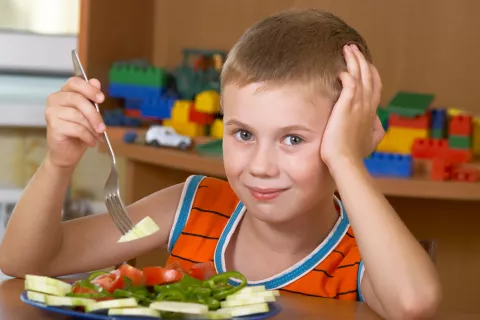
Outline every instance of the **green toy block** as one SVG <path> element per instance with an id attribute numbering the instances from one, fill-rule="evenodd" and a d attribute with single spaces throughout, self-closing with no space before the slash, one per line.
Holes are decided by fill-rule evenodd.
<path id="1" fill-rule="evenodd" d="M 379 106 L 377 109 L 377 114 L 382 124 L 384 130 L 386 131 L 388 128 L 389 113 L 386 109 Z"/>
<path id="2" fill-rule="evenodd" d="M 450 135 L 448 138 L 449 147 L 453 149 L 470 149 L 471 147 L 471 138 L 470 136 L 466 136 Z"/>
<path id="3" fill-rule="evenodd" d="M 431 137 L 435 139 L 441 139 L 445 138 L 445 130 L 443 129 L 432 129 L 431 132 Z"/>
<path id="4" fill-rule="evenodd" d="M 387 106 L 387 110 L 392 113 L 407 117 L 413 117 L 425 114 L 432 101 L 434 100 L 434 95 L 430 94 L 413 93 L 403 92 L 398 92 L 395 97 L 391 100 Z"/>
<path id="5" fill-rule="evenodd" d="M 219 140 L 214 140 L 204 143 L 195 145 L 195 151 L 200 154 L 214 156 L 223 157 L 222 140 L 223 139 L 217 139 Z"/>
<path id="6" fill-rule="evenodd" d="M 109 74 L 109 81 L 114 83 L 156 87 L 162 87 L 166 86 L 167 78 L 167 73 L 165 69 L 152 66 L 145 68 L 129 65 L 115 65 L 110 68 Z"/>

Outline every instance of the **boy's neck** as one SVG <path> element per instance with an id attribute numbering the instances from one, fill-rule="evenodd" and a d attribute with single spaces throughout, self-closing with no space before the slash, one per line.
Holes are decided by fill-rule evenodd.
<path id="1" fill-rule="evenodd" d="M 271 224 L 255 219 L 253 215 L 245 214 L 242 225 L 249 234 L 249 236 L 265 246 L 270 250 L 281 254 L 296 255 L 308 255 L 325 239 L 333 228 L 339 217 L 339 213 L 335 207 L 333 197 L 327 198 L 318 203 L 315 207 L 292 220 L 277 224 Z"/>

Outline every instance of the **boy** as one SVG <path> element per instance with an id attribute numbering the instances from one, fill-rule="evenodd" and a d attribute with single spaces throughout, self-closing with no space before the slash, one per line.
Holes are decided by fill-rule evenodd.
<path id="1" fill-rule="evenodd" d="M 225 169 L 228 182 L 200 176 L 190 177 L 186 182 L 157 192 L 128 207 L 133 222 L 150 215 L 161 228 L 152 236 L 128 243 L 118 244 L 119 233 L 107 214 L 97 215 L 61 223 L 60 215 L 62 203 L 72 172 L 87 147 L 94 147 L 106 127 L 88 99 L 103 102 L 99 81 L 92 80 L 88 83 L 78 78 L 69 79 L 63 88 L 49 97 L 46 108 L 48 153 L 43 163 L 27 187 L 10 220 L 0 251 L 0 266 L 6 274 L 19 277 L 32 273 L 54 276 L 87 271 L 110 266 L 132 258 L 161 245 L 167 245 L 171 254 L 168 263 L 177 262 L 187 268 L 198 262 L 213 261 L 217 271 L 234 270 L 242 272 L 252 284 L 264 284 L 269 288 L 279 288 L 285 291 L 319 297 L 365 301 L 384 318 L 411 319 L 431 317 L 440 302 L 440 288 L 436 271 L 427 254 L 403 224 L 364 168 L 362 159 L 370 153 L 382 137 L 383 131 L 376 115 L 381 89 L 380 76 L 371 61 L 367 45 L 358 33 L 335 16 L 314 9 L 286 11 L 269 17 L 250 28 L 231 50 L 222 72 L 222 101 L 225 123 L 223 144 Z M 334 196 L 335 188 L 339 190 L 343 203 Z"/>

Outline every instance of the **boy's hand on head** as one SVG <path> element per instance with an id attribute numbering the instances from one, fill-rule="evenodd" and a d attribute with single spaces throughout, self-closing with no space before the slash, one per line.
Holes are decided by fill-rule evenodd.
<path id="1" fill-rule="evenodd" d="M 97 142 L 101 140 L 105 125 L 101 115 L 97 111 L 91 101 L 99 103 L 104 100 L 104 96 L 100 90 L 101 84 L 97 79 L 92 79 L 88 82 L 78 77 L 71 77 L 59 91 L 50 95 L 47 99 L 46 113 L 47 131 L 47 140 L 48 150 L 47 157 L 51 164 L 57 167 L 63 168 L 74 169 L 88 147 L 95 147 Z"/>
<path id="2" fill-rule="evenodd" d="M 340 158 L 345 158 L 355 162 L 361 161 L 372 152 L 384 136 L 384 131 L 376 112 L 380 99 L 382 85 L 379 74 L 376 68 L 366 60 L 364 56 L 355 45 L 346 45 L 343 50 L 348 72 L 343 72 L 339 75 L 343 88 L 339 98 L 334 106 L 322 139 L 321 154 L 322 159 L 328 166 L 332 165 Z"/>

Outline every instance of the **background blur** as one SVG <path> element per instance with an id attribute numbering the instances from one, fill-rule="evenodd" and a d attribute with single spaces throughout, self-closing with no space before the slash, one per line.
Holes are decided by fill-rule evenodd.
<path id="1" fill-rule="evenodd" d="M 41 162 L 46 151 L 45 138 L 44 103 L 47 95 L 57 90 L 72 73 L 70 50 L 77 47 L 88 75 L 100 79 L 107 95 L 111 80 L 109 73 L 116 61 L 145 60 L 163 73 L 184 68 L 183 49 L 201 49 L 204 56 L 213 55 L 208 50 L 227 51 L 252 23 L 274 12 L 291 7 L 317 7 L 337 14 L 362 34 L 369 45 L 384 85 L 381 106 L 388 106 L 399 91 L 432 95 L 427 107 L 448 111 L 449 119 L 463 114 L 469 117 L 472 128 L 461 141 L 469 141 L 461 152 L 479 153 L 475 149 L 480 135 L 473 118 L 480 115 L 479 95 L 480 53 L 479 21 L 480 0 L 401 0 L 244 0 L 240 1 L 196 0 L 0 0 L 0 106 L 3 110 L 0 117 L 0 197 L 3 227 L 21 191 Z M 425 240 L 440 272 L 445 296 L 442 309 L 480 312 L 478 301 L 480 244 L 478 239 L 480 184 L 477 180 L 468 182 L 464 175 L 475 177 L 479 169 L 477 157 L 468 161 L 468 171 L 457 171 L 454 181 L 434 177 L 431 172 L 438 167 L 435 161 L 413 161 L 413 172 L 408 177 L 383 175 L 376 176 L 383 191 L 412 232 L 421 240 Z M 125 100 L 111 96 L 102 107 L 110 120 L 109 134 L 115 137 L 114 149 L 118 154 L 122 187 L 126 202 L 132 202 L 158 189 L 181 181 L 190 174 L 199 173 L 221 177 L 223 170 L 218 150 L 181 151 L 128 144 L 123 140 L 126 130 L 142 136 L 146 125 L 120 119 L 111 112 L 118 107 L 125 113 Z M 103 187 L 110 168 L 110 160 L 103 150 L 88 150 L 76 172 L 71 183 L 69 219 L 103 210 Z M 217 142 L 218 138 L 200 124 L 175 128 L 183 134 L 194 136 L 196 142 Z M 155 252 L 147 257 L 139 257 L 138 264 L 157 259 L 162 253 Z M 440 138 L 449 139 L 448 124 L 444 124 Z M 133 108 L 129 115 L 138 118 L 139 110 Z M 428 127 L 424 137 L 432 135 L 435 128 Z M 221 116 L 214 116 L 221 124 Z M 412 132 L 407 130 L 402 139 Z M 187 68 L 182 75 L 192 71 Z"/>

